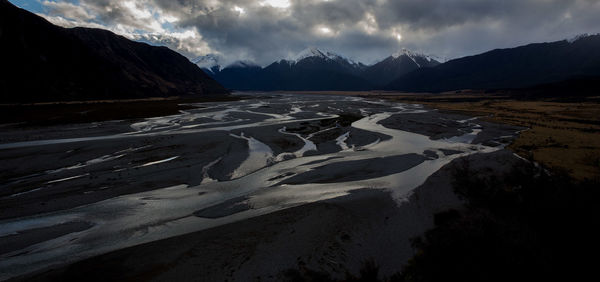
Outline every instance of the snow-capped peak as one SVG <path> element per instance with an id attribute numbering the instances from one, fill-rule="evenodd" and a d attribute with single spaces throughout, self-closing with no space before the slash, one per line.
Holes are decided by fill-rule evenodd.
<path id="1" fill-rule="evenodd" d="M 404 55 L 410 56 L 409 57 L 413 55 L 413 52 L 405 48 L 402 48 L 402 49 L 392 54 L 391 56 L 395 59 Z"/>
<path id="2" fill-rule="evenodd" d="M 415 58 L 422 58 L 430 62 L 434 60 L 439 62 L 440 61 L 441 61 L 438 57 L 421 53 L 415 52 L 412 51 L 405 48 L 402 48 L 401 50 L 391 55 L 395 59 L 396 59 L 404 55 L 405 55 L 414 61 L 415 61 Z"/>
<path id="3" fill-rule="evenodd" d="M 352 65 L 359 65 L 356 62 L 331 51 L 319 49 L 314 47 L 310 47 L 303 50 L 288 60 L 284 60 L 291 64 L 295 64 L 307 58 L 313 57 L 322 58 L 328 60 L 340 60 L 345 61 Z"/>
<path id="4" fill-rule="evenodd" d="M 310 47 L 303 50 L 291 59 L 291 61 L 298 62 L 306 58 L 313 57 L 327 58 L 327 56 L 323 52 L 318 49 L 314 47 Z"/>
<path id="5" fill-rule="evenodd" d="M 570 43 L 573 43 L 581 39 L 583 39 L 591 36 L 593 36 L 587 33 L 583 33 L 583 34 L 576 35 L 576 36 L 569 39 L 565 39 Z"/>
<path id="6" fill-rule="evenodd" d="M 200 56 L 190 60 L 191 62 L 195 64 L 201 68 L 207 69 L 212 71 L 212 68 L 217 67 L 221 70 L 221 66 L 220 62 L 221 60 L 219 56 L 215 54 L 206 54 L 208 55 Z"/>
<path id="7" fill-rule="evenodd" d="M 226 68 L 234 68 L 255 67 L 260 66 L 255 63 L 251 61 L 247 60 L 240 60 L 229 63 L 223 58 L 221 56 L 214 54 L 207 54 L 209 55 L 200 56 L 190 60 L 190 61 L 198 66 L 203 69 L 213 72 L 218 71 L 219 72 Z"/>

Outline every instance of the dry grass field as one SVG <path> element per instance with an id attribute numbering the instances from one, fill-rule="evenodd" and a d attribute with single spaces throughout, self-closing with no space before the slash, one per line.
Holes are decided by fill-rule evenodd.
<path id="1" fill-rule="evenodd" d="M 518 100 L 505 96 L 497 96 L 470 94 L 463 95 L 455 94 L 420 95 L 412 94 L 393 94 L 377 95 L 373 93 L 369 93 L 371 97 L 376 97 L 411 103 L 420 103 L 432 108 L 479 117 L 488 121 L 504 123 L 530 128 L 521 133 L 519 137 L 509 148 L 525 158 L 530 158 L 553 170 L 561 170 L 566 172 L 577 180 L 594 179 L 600 178 L 600 99 L 594 97 L 572 101 L 566 100 Z"/>
<path id="2" fill-rule="evenodd" d="M 519 99 L 512 93 L 483 93 L 472 90 L 464 90 L 459 92 L 451 92 L 435 94 L 413 93 L 403 93 L 383 91 L 325 91 L 301 92 L 301 94 L 332 95 L 349 95 L 385 99 L 408 103 L 416 103 L 444 111 L 480 117 L 487 121 L 510 124 L 529 128 L 521 133 L 519 137 L 509 148 L 525 158 L 531 159 L 555 171 L 564 171 L 577 180 L 600 180 L 600 96 L 584 98 L 580 97 L 574 98 Z"/>

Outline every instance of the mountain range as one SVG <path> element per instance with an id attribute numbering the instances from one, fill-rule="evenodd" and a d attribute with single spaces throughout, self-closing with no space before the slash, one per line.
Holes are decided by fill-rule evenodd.
<path id="1" fill-rule="evenodd" d="M 357 62 L 330 51 L 323 50 L 312 47 L 304 50 L 291 59 L 282 59 L 272 63 L 263 68 L 250 62 L 237 62 L 223 67 L 220 63 L 220 57 L 213 55 L 206 55 L 192 60 L 209 75 L 229 89 L 240 90 L 295 90 L 300 91 L 323 90 L 366 90 L 382 88 L 394 79 L 409 72 L 422 68 L 435 66 L 440 63 L 431 57 L 409 51 L 405 49 L 388 57 L 380 62 L 370 66 Z"/>
<path id="2" fill-rule="evenodd" d="M 423 68 L 428 68 L 436 66 L 440 64 L 438 60 L 427 55 L 416 53 L 404 49 L 400 52 L 398 52 L 371 66 L 367 67 L 362 74 L 363 77 L 372 82 L 377 86 L 386 86 L 395 79 L 413 71 Z"/>
<path id="3" fill-rule="evenodd" d="M 502 89 L 523 88 L 586 77 L 593 77 L 600 76 L 600 35 L 583 35 L 571 40 L 565 40 L 548 43 L 539 43 L 507 49 L 497 49 L 477 55 L 452 60 L 434 67 L 419 69 L 399 77 L 386 86 L 386 89 L 407 91 L 434 92 L 464 89 Z"/>
<path id="4" fill-rule="evenodd" d="M 57 26 L 34 14 L 16 7 L 5 0 L 0 0 L 0 59 L 2 66 L 0 76 L 0 95 L 3 102 L 26 102 L 109 99 L 207 95 L 220 95 L 229 92 L 182 55 L 165 47 L 159 47 L 133 41 L 105 30 L 88 28 L 64 28 Z"/>
<path id="5" fill-rule="evenodd" d="M 574 89 L 578 92 L 595 93 L 600 79 L 600 35 L 582 35 L 572 39 L 546 43 L 536 43 L 514 48 L 498 49 L 441 63 L 433 57 L 403 49 L 371 65 L 366 65 L 330 51 L 314 48 L 307 48 L 292 58 L 282 59 L 263 67 L 248 61 L 239 61 L 223 67 L 220 56 L 210 55 L 190 60 L 170 49 L 133 41 L 106 30 L 80 27 L 74 28 L 59 27 L 34 14 L 14 6 L 6 0 L 0 0 L 0 60 L 2 64 L 0 76 L 0 96 L 4 103 L 133 98 L 180 96 L 215 95 L 227 94 L 231 90 L 280 90 L 297 91 L 340 90 L 354 91 L 365 90 L 381 90 L 423 92 L 439 92 L 466 89 L 484 90 L 507 89 L 524 89 L 546 92 L 570 91 Z"/>
<path id="6" fill-rule="evenodd" d="M 585 34 L 572 39 L 546 43 L 536 43 L 514 48 L 498 49 L 476 55 L 456 59 L 441 63 L 434 58 L 404 49 L 370 66 L 355 62 L 333 52 L 310 48 L 303 51 L 291 60 L 279 60 L 263 68 L 255 64 L 238 62 L 222 68 L 217 59 L 208 61 L 209 56 L 197 59 L 204 64 L 198 64 L 205 72 L 228 88 L 236 90 L 382 90 L 420 92 L 439 92 L 466 89 L 491 90 L 500 89 L 545 89 L 546 92 L 560 85 L 562 89 L 574 87 L 583 91 L 591 88 L 600 76 L 600 35 L 589 35 Z"/>

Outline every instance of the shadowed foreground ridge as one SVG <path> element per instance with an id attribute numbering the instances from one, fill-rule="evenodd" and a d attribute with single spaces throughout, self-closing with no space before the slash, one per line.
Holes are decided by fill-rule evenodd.
<path id="1" fill-rule="evenodd" d="M 436 215 L 436 227 L 412 242 L 418 253 L 405 268 L 402 277 L 404 281 L 438 281 L 442 280 L 481 281 L 569 281 L 594 275 L 594 262 L 582 254 L 598 248 L 598 220 L 599 210 L 594 200 L 598 197 L 598 180 L 574 181 L 561 171 L 551 171 L 529 162 L 513 167 L 511 171 L 500 176 L 480 177 L 467 158 L 463 160 L 455 169 L 453 184 L 456 193 L 467 201 L 463 211 L 452 210 Z"/>
<path id="2" fill-rule="evenodd" d="M 2 63 L 2 72 L 0 76 L 0 90 L 3 102 L 27 102 L 104 99 L 226 94 L 228 91 L 181 55 L 165 47 L 158 47 L 132 41 L 106 30 L 76 27 L 69 29 L 56 26 L 31 13 L 16 7 L 5 0 L 0 0 L 0 59 Z"/>

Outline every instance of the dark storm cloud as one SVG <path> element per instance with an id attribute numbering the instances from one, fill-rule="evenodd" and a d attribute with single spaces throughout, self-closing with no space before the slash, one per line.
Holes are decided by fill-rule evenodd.
<path id="1" fill-rule="evenodd" d="M 532 42 L 560 40 L 581 33 L 600 33 L 600 0 L 515 0 L 493 1 L 469 0 L 295 0 L 265 0 L 261 1 L 235 0 L 132 0 L 128 1 L 106 0 L 80 0 L 71 4 L 64 1 L 42 3 L 49 8 L 46 16 L 60 24 L 67 25 L 81 24 L 105 27 L 132 38 L 169 46 L 189 56 L 217 53 L 230 60 L 249 59 L 264 64 L 290 56 L 309 46 L 326 48 L 368 63 L 386 56 L 404 47 L 414 50 L 450 58 L 467 55 L 499 47 L 511 47 Z"/>

